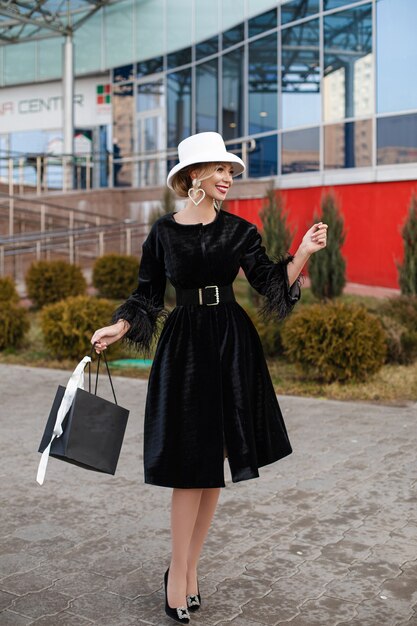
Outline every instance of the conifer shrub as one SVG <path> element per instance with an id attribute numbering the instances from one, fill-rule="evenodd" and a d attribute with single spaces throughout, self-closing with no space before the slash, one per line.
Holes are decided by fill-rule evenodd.
<path id="1" fill-rule="evenodd" d="M 114 310 L 114 303 L 104 299 L 81 295 L 69 297 L 57 303 L 45 306 L 41 312 L 41 327 L 46 348 L 57 358 L 80 359 L 91 351 L 91 338 L 95 330 L 111 324 L 111 317 Z M 112 358 L 116 358 L 123 352 L 119 341 L 108 348 Z"/>
<path id="2" fill-rule="evenodd" d="M 388 351 L 388 361 L 406 364 L 414 362 L 417 358 L 417 296 L 413 295 L 410 296 L 403 295 L 387 300 L 380 305 L 377 312 L 387 333 Z"/>
<path id="3" fill-rule="evenodd" d="M 128 297 L 136 287 L 138 280 L 139 262 L 136 257 L 127 255 L 108 254 L 97 259 L 93 268 L 93 285 L 97 290 L 100 297 L 115 299 L 123 299 Z"/>
<path id="4" fill-rule="evenodd" d="M 39 261 L 33 262 L 29 268 L 25 278 L 28 297 L 30 298 L 35 308 L 42 308 L 44 305 L 58 302 L 66 297 L 80 295 L 85 293 L 87 285 L 84 276 L 80 267 L 61 260 L 54 261 Z"/>
<path id="5" fill-rule="evenodd" d="M 12 301 L 2 301 L 0 305 L 0 350 L 19 347 L 22 343 L 24 337 L 30 326 L 28 314 L 26 310 Z"/>
<path id="6" fill-rule="evenodd" d="M 314 295 L 320 300 L 331 299 L 341 295 L 346 282 L 345 274 L 346 264 L 341 252 L 341 248 L 345 239 L 343 218 L 339 211 L 335 197 L 331 194 L 328 194 L 323 197 L 321 208 L 322 208 L 322 216 L 313 218 L 315 222 L 321 221 L 328 225 L 326 247 L 320 250 L 318 254 L 313 254 L 309 260 L 308 265 L 308 272 L 311 283 L 311 289 Z"/>
<path id="7" fill-rule="evenodd" d="M 406 221 L 402 229 L 402 235 L 404 247 L 404 257 L 403 264 L 398 266 L 399 276 L 399 283 L 401 291 L 403 295 L 417 295 L 417 195 L 412 195 L 408 216 Z"/>
<path id="8" fill-rule="evenodd" d="M 19 296 L 14 282 L 11 277 L 4 277 L 0 279 L 0 303 L 7 302 L 12 302 L 17 303 L 19 300 Z"/>
<path id="9" fill-rule="evenodd" d="M 361 382 L 380 369 L 385 361 L 387 351 L 386 334 L 377 316 L 368 312 L 363 305 L 349 304 L 336 301 L 306 305 L 294 312 L 283 324 L 281 335 L 285 352 L 289 360 L 297 364 L 307 378 L 327 383 L 338 381 L 344 383 L 350 381 Z"/>
<path id="10" fill-rule="evenodd" d="M 282 354 L 283 350 L 281 335 L 281 330 L 282 322 L 274 320 L 264 320 L 258 315 L 256 310 L 250 309 L 245 309 L 257 331 L 262 343 L 264 354 L 269 357 L 274 357 Z"/>

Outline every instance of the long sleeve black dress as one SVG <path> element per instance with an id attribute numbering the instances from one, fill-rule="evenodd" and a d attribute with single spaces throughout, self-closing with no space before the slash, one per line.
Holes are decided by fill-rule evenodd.
<path id="1" fill-rule="evenodd" d="M 236 482 L 260 476 L 257 469 L 293 452 L 267 366 L 260 338 L 249 316 L 237 302 L 220 302 L 217 306 L 198 305 L 178 305 L 169 312 L 164 308 L 164 296 L 167 276 L 175 288 L 194 288 L 209 285 L 226 285 L 233 282 L 241 266 L 251 285 L 265 297 L 261 314 L 283 320 L 301 296 L 300 278 L 289 288 L 286 264 L 294 258 L 290 255 L 273 262 L 266 254 L 261 237 L 255 225 L 245 219 L 220 209 L 212 222 L 205 224 L 179 224 L 170 212 L 154 222 L 143 245 L 137 290 L 114 312 L 113 321 L 122 318 L 130 322 L 131 326 L 126 336 L 142 353 L 147 354 L 159 325 L 163 322 L 149 377 L 145 411 L 144 436 L 144 467 L 146 483 L 168 487 L 189 488 L 224 487 L 224 446 L 226 446 L 232 481 Z"/>

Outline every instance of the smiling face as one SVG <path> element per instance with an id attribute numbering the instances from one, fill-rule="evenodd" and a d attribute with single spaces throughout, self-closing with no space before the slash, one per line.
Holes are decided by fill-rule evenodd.
<path id="1" fill-rule="evenodd" d="M 221 202 L 221 201 L 225 200 L 227 193 L 233 183 L 233 179 L 232 176 L 234 172 L 233 165 L 232 163 L 217 163 L 213 173 L 209 177 L 202 180 L 200 188 L 203 189 L 208 197 Z M 198 169 L 190 171 L 191 179 L 199 178 L 200 173 Z"/>

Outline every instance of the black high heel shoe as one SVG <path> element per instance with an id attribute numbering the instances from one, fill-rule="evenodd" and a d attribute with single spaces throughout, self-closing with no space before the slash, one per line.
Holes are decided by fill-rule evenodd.
<path id="1" fill-rule="evenodd" d="M 186 595 L 187 605 L 188 609 L 193 612 L 197 611 L 201 606 L 201 597 L 199 589 L 198 577 L 197 579 L 197 583 L 198 593 L 196 594 L 190 594 Z"/>
<path id="2" fill-rule="evenodd" d="M 168 616 L 177 621 L 186 624 L 190 622 L 190 616 L 188 610 L 186 606 L 177 607 L 175 608 L 171 608 L 168 603 L 167 591 L 168 577 L 169 567 L 165 573 L 164 578 L 165 600 L 165 611 Z"/>

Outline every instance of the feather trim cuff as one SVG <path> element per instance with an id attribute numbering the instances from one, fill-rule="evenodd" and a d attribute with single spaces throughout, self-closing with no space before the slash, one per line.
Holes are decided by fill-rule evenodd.
<path id="1" fill-rule="evenodd" d="M 131 296 L 121 305 L 116 309 L 112 316 L 112 323 L 116 323 L 120 319 L 126 320 L 130 325 L 129 331 L 123 336 L 123 341 L 137 350 L 146 357 L 150 357 L 153 342 L 160 329 L 160 322 L 165 320 L 169 312 L 163 307 L 155 303 L 155 301 L 140 294 L 136 294 Z"/>
<path id="2" fill-rule="evenodd" d="M 301 281 L 304 277 L 302 273 L 298 276 L 296 280 L 290 288 L 287 270 L 287 264 L 295 258 L 292 254 L 285 257 L 279 257 L 274 259 L 275 263 L 268 276 L 267 285 L 264 302 L 259 311 L 262 318 L 266 321 L 272 317 L 282 320 L 289 315 L 294 306 L 301 296 Z"/>

